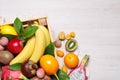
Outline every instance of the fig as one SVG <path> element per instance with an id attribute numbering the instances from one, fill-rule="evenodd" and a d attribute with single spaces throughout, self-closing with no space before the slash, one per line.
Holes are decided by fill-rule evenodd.
<path id="1" fill-rule="evenodd" d="M 38 65 L 32 61 L 30 60 L 25 61 L 22 65 L 22 67 L 21 71 L 23 74 L 24 75 L 29 78 L 30 78 L 36 75 L 36 72 L 38 68 Z"/>
<path id="2" fill-rule="evenodd" d="M 71 39 L 67 41 L 65 46 L 67 51 L 71 52 L 77 49 L 78 45 L 77 41 L 75 39 Z"/>

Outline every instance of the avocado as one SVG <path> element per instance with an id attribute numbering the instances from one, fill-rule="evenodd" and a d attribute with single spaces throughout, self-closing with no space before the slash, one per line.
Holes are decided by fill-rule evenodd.
<path id="1" fill-rule="evenodd" d="M 77 41 L 75 39 L 71 39 L 67 41 L 65 45 L 67 51 L 71 52 L 77 49 L 78 45 Z"/>

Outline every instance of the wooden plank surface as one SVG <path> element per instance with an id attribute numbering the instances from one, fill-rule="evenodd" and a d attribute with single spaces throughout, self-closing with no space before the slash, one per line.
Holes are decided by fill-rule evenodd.
<path id="1" fill-rule="evenodd" d="M 22 19 L 39 16 L 47 16 L 49 20 L 52 31 L 53 37 L 55 40 L 57 37 L 58 32 L 63 31 L 67 32 L 68 34 L 71 30 L 72 31 L 76 32 L 78 41 L 79 41 L 79 45 L 80 55 L 87 53 L 90 55 L 90 61 L 88 66 L 89 74 L 89 80 L 112 80 L 117 79 L 115 80 L 120 80 L 119 74 L 120 72 L 120 0 L 58 0 L 60 1 L 54 0 L 0 0 L 0 16 L 1 16 L 6 19 L 7 22 L 12 21 L 13 21 L 16 16 L 22 18 Z"/>

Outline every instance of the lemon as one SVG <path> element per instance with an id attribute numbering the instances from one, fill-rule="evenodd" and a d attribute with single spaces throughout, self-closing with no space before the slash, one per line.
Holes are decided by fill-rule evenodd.
<path id="1" fill-rule="evenodd" d="M 14 35 L 18 35 L 13 26 L 7 25 L 3 25 L 5 26 L 1 26 L 0 29 L 0 33 L 3 34 L 9 34 Z"/>

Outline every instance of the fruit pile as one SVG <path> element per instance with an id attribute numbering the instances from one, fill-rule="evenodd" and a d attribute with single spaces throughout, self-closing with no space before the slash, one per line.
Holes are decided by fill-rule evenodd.
<path id="1" fill-rule="evenodd" d="M 31 24 L 31 22 L 24 26 L 20 19 L 18 18 L 16 18 L 13 24 L 3 25 L 0 26 L 0 79 L 5 80 L 53 80 L 51 79 L 58 80 L 68 79 L 70 79 L 68 75 L 63 71 L 60 69 L 59 68 L 59 64 L 54 54 L 54 44 L 51 40 L 50 36 L 49 31 L 46 26 L 40 25 L 37 23 L 40 21 L 33 21 Z"/>
<path id="2" fill-rule="evenodd" d="M 63 58 L 64 60 L 63 59 L 65 66 L 64 64 L 62 68 L 64 72 L 64 69 L 66 73 L 68 73 L 66 69 L 69 68 L 70 69 L 74 69 L 77 65 L 78 67 L 79 61 L 79 57 L 77 56 L 78 55 L 73 52 L 77 49 L 78 45 L 77 40 L 75 38 L 75 32 L 70 32 L 69 34 L 65 34 L 65 32 L 60 32 L 58 35 L 58 39 L 53 43 L 55 43 L 56 51 L 56 55 L 59 57 Z M 68 53 L 64 53 L 66 52 L 60 48 L 63 47 L 63 43 L 61 42 L 66 41 L 65 44 L 65 48 Z"/>
<path id="3" fill-rule="evenodd" d="M 70 78 L 70 80 L 87 80 L 86 70 L 85 66 L 86 68 L 89 58 L 89 57 L 86 53 L 85 55 L 81 60 L 79 56 L 77 55 L 80 55 L 76 53 L 76 49 L 78 48 L 78 43 L 75 37 L 76 37 L 76 36 L 75 32 L 70 32 L 69 34 L 62 31 L 63 32 L 59 32 L 58 35 L 57 39 L 54 41 L 54 43 L 56 48 L 55 49 L 55 53 L 58 60 L 59 61 L 60 61 L 59 63 L 61 64 L 60 67 Z M 81 74 L 79 73 L 82 73 L 82 77 L 81 79 Z M 78 76 L 80 77 L 75 77 Z"/>
<path id="4" fill-rule="evenodd" d="M 73 52 L 77 49 L 78 45 L 77 41 L 75 38 L 75 33 L 73 32 L 70 33 L 65 35 L 65 33 L 64 32 L 60 32 L 58 35 L 58 39 L 53 42 L 52 42 L 49 31 L 45 24 L 44 26 L 39 24 L 39 19 L 37 22 L 37 20 L 28 22 L 27 25 L 23 25 L 24 22 L 20 22 L 22 21 L 18 18 L 16 18 L 13 24 L 1 25 L 0 28 L 0 80 L 2 79 L 3 80 L 70 80 L 70 78 L 68 70 L 69 69 L 73 70 L 74 69 L 78 66 L 81 61 L 80 62 L 79 57 Z M 61 69 L 59 62 L 56 57 L 56 56 L 60 57 L 64 59 L 64 64 Z M 66 55 L 65 52 L 60 49 L 62 46 L 62 41 L 65 41 L 66 39 L 65 48 L 67 52 L 68 50 L 68 53 Z"/>

